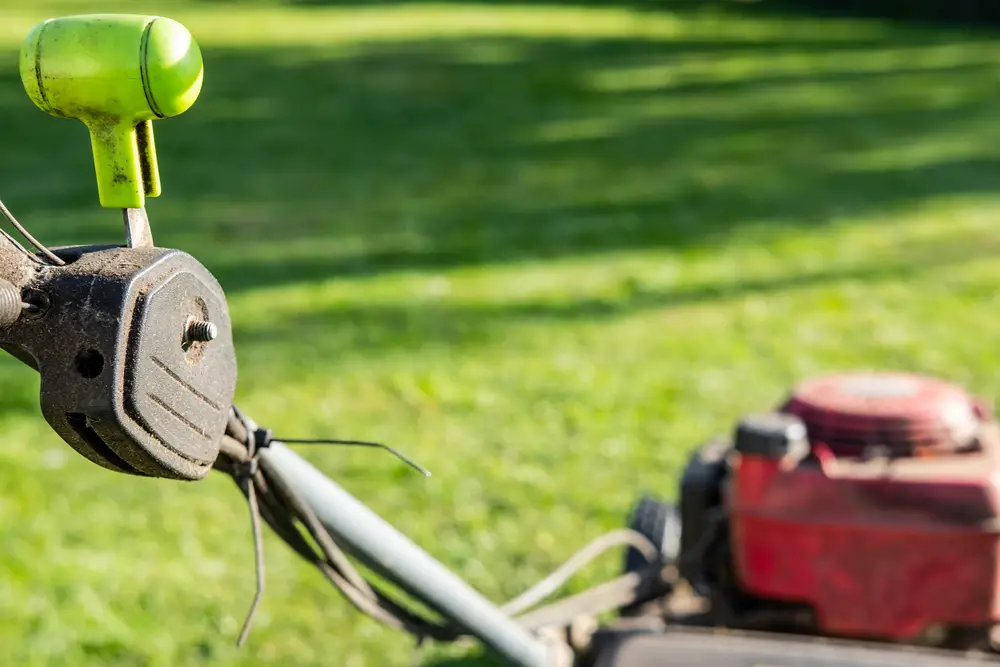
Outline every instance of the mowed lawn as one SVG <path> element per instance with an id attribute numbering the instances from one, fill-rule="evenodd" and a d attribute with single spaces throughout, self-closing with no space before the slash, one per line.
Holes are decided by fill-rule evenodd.
<path id="1" fill-rule="evenodd" d="M 600 532 L 620 526 L 637 493 L 650 488 L 669 496 L 687 452 L 749 411 L 770 407 L 801 377 L 833 369 L 885 367 L 935 373 L 965 384 L 991 400 L 1000 393 L 1000 45 L 996 35 L 781 16 L 655 3 L 381 5 L 370 3 L 109 2 L 5 0 L 0 8 L 0 196 L 39 237 L 52 244 L 118 240 L 119 216 L 98 207 L 89 145 L 83 125 L 41 114 L 24 95 L 17 72 L 16 48 L 32 24 L 51 15 L 100 10 L 163 13 L 187 23 L 205 48 L 206 78 L 202 98 L 186 115 L 155 124 L 165 194 L 148 205 L 157 244 L 191 251 L 216 273 L 229 293 L 241 366 L 240 405 L 281 435 L 377 438 L 405 450 L 435 473 L 426 480 L 381 453 L 303 447 L 303 453 L 493 599 L 510 599 Z M 228 478 L 188 485 L 118 477 L 86 463 L 56 438 L 38 414 L 36 376 L 7 359 L 0 370 L 0 663 L 27 667 L 221 665 L 392 667 L 411 664 L 411 642 L 361 617 L 270 534 L 267 541 L 268 592 L 247 648 L 232 646 L 253 592 L 253 560 L 246 506 Z M 573 590 L 616 573 L 620 559 L 610 555 L 573 583 Z"/>

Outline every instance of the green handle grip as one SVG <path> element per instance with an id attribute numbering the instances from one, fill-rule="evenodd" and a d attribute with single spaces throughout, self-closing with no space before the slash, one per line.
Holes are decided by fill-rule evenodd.
<path id="1" fill-rule="evenodd" d="M 50 19 L 35 26 L 26 38 L 21 50 L 20 73 L 26 92 L 38 107 L 54 116 L 81 120 L 90 132 L 101 206 L 108 208 L 141 208 L 146 197 L 158 197 L 161 191 L 151 120 L 178 115 L 192 106 L 200 93 L 203 79 L 203 59 L 197 43 L 183 25 L 168 18 L 117 14 L 94 14 Z"/>

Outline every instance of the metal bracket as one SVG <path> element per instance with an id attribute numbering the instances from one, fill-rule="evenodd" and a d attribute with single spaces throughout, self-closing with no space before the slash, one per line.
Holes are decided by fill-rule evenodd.
<path id="1" fill-rule="evenodd" d="M 123 208 L 122 211 L 126 237 L 127 246 L 130 248 L 147 247 L 153 247 L 153 243 L 150 224 L 144 207 L 142 208 Z"/>

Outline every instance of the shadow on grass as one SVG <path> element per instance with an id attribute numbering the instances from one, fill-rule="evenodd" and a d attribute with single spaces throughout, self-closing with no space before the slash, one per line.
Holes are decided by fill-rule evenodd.
<path id="1" fill-rule="evenodd" d="M 558 302 L 521 302 L 510 304 L 452 304 L 432 301 L 384 305 L 355 303 L 315 308 L 304 314 L 286 315 L 266 323 L 238 321 L 233 332 L 238 345 L 270 350 L 268 364 L 294 363 L 302 351 L 282 345 L 290 340 L 308 341 L 310 353 L 317 358 L 335 359 L 346 352 L 380 354 L 392 351 L 416 351 L 429 344 L 446 345 L 451 349 L 503 340 L 512 326 L 572 322 L 592 322 L 650 311 L 804 290 L 847 280 L 871 285 L 885 280 L 900 280 L 952 265 L 996 257 L 1000 248 L 996 243 L 982 242 L 976 243 L 963 239 L 951 244 L 938 243 L 895 248 L 890 256 L 870 257 L 858 263 L 770 277 L 694 284 L 674 289 L 654 289 L 624 280 L 617 294 L 605 298 L 587 297 Z"/>
<path id="2" fill-rule="evenodd" d="M 961 0 L 949 2 L 907 2 L 903 0 L 811 0 L 804 2 L 789 0 L 756 0 L 748 3 L 729 3 L 732 7 L 752 16 L 805 16 L 837 18 L 885 19 L 896 23 L 927 27 L 954 26 L 969 30 L 984 31 L 995 30 L 1000 21 L 1000 9 L 991 3 L 983 3 L 976 0 Z"/>
<path id="3" fill-rule="evenodd" d="M 826 39 L 819 21 L 813 37 L 571 39 L 495 37 L 369 43 L 330 48 L 206 49 L 207 80 L 201 101 L 183 116 L 156 125 L 165 196 L 149 205 L 158 244 L 189 249 L 215 271 L 229 293 L 267 286 L 404 270 L 437 271 L 460 267 L 661 248 L 679 252 L 731 240 L 749 228 L 814 228 L 836 220 L 874 215 L 940 196 L 993 194 L 1000 177 L 1000 136 L 993 120 L 1000 111 L 999 45 L 903 31 L 876 38 Z M 78 123 L 48 118 L 26 102 L 15 70 L 0 72 L 0 109 L 4 113 L 5 155 L 0 174 L 4 197 L 39 235 L 53 243 L 110 240 L 120 236 L 116 216 L 97 211 L 86 133 Z"/>
<path id="4" fill-rule="evenodd" d="M 845 17 L 887 19 L 900 22 L 928 26 L 945 23 L 979 29 L 990 22 L 996 23 L 1000 18 L 1000 10 L 978 0 L 960 0 L 949 2 L 916 2 L 904 0 L 749 0 L 601 0 L 589 6 L 618 6 L 656 11 L 693 12 L 711 10 L 728 12 L 735 15 L 768 16 L 785 16 L 790 15 L 837 18 Z M 357 4 L 357 0 L 275 0 L 281 4 L 302 7 L 350 6 Z M 528 5 L 551 5 L 555 4 L 580 5 L 579 0 L 491 0 L 493 4 Z M 419 4 L 424 0 L 371 0 L 368 4 L 398 5 Z M 221 4 L 239 2 L 243 0 L 212 0 Z M 468 4 L 468 0 L 444 0 L 458 4 Z"/>

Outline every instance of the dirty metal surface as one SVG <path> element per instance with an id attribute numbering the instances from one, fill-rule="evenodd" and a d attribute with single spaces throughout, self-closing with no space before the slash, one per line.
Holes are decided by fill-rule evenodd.
<path id="1" fill-rule="evenodd" d="M 126 238 L 127 246 L 131 248 L 142 247 L 152 247 L 153 243 L 151 229 L 148 217 L 145 208 L 123 208 L 122 212 Z"/>
<path id="2" fill-rule="evenodd" d="M 63 248 L 56 251 L 67 261 L 64 266 L 38 265 L 12 250 L 0 247 L 0 277 L 21 288 L 26 301 L 37 300 L 41 307 L 0 331 L 0 347 L 41 373 L 41 411 L 54 430 L 80 454 L 104 468 L 138 475 L 193 480 L 205 477 L 216 459 L 236 384 L 236 360 L 225 293 L 215 279 L 196 259 L 181 251 L 149 247 L 126 248 L 107 246 Z M 185 345 L 185 331 L 191 321 L 212 321 L 217 334 L 211 341 Z"/>

